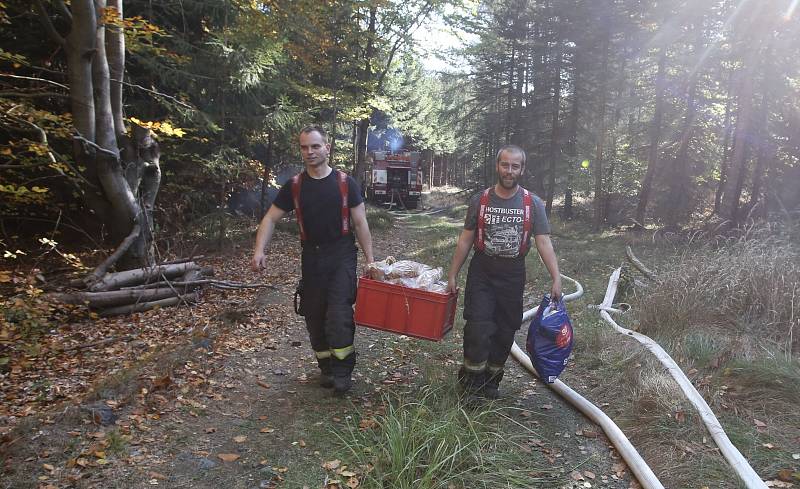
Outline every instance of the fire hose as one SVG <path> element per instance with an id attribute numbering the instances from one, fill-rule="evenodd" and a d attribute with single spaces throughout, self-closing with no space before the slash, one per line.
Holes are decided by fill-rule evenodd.
<path id="1" fill-rule="evenodd" d="M 731 442 L 718 420 L 702 396 L 695 388 L 680 368 L 663 348 L 646 335 L 624 328 L 617 324 L 608 312 L 616 312 L 612 307 L 622 269 L 617 268 L 610 277 L 605 297 L 602 303 L 597 307 L 603 319 L 611 325 L 617 332 L 632 337 L 638 341 L 654 354 L 678 384 L 688 399 L 696 409 L 707 429 L 722 454 L 748 489 L 766 489 L 767 485 L 762 480 L 744 457 Z"/>
<path id="2" fill-rule="evenodd" d="M 664 487 L 618 426 L 601 410 L 569 387 L 560 380 L 556 380 L 553 384 L 546 384 L 552 390 L 561 396 L 601 428 L 629 467 L 644 489 L 664 489 Z M 511 354 L 519 363 L 533 374 L 538 377 L 529 357 L 515 342 L 512 346 Z M 583 294 L 583 288 L 580 283 L 569 277 L 562 275 L 563 278 L 574 283 L 577 288 L 576 292 L 564 296 L 565 302 L 580 298 Z M 538 306 L 523 313 L 522 322 L 526 323 L 530 321 L 538 310 Z"/>

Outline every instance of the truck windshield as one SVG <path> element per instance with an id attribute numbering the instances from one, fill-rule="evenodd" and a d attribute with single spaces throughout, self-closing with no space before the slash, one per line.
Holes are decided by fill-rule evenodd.
<path id="1" fill-rule="evenodd" d="M 389 168 L 387 172 L 387 180 L 389 184 L 398 185 L 402 185 L 404 186 L 408 184 L 408 177 L 409 169 L 403 169 Z"/>

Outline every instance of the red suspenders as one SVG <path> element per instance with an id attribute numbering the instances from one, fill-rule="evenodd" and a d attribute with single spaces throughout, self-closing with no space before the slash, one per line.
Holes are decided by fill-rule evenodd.
<path id="1" fill-rule="evenodd" d="M 338 185 L 341 196 L 341 227 L 342 235 L 347 235 L 350 230 L 350 225 L 349 221 L 350 215 L 350 210 L 348 204 L 348 185 L 347 176 L 344 172 L 338 171 Z M 304 172 L 296 175 L 292 178 L 292 182 L 291 191 L 297 220 L 300 232 L 301 241 L 306 241 L 306 234 L 304 226 L 300 201 L 300 192 L 302 181 L 304 177 Z"/>
<path id="2" fill-rule="evenodd" d="M 479 251 L 485 251 L 485 211 L 489 201 L 489 194 L 490 190 L 488 187 L 481 195 L 479 203 L 479 210 L 477 218 L 477 238 L 475 242 L 475 249 Z"/>
<path id="3" fill-rule="evenodd" d="M 522 188 L 523 194 L 523 209 L 524 213 L 523 224 L 523 234 L 519 250 L 519 256 L 524 256 L 527 251 L 528 241 L 532 228 L 532 222 L 533 218 L 532 213 L 533 200 L 532 195 L 528 190 Z M 485 251 L 485 216 L 486 208 L 489 203 L 489 193 L 492 188 L 488 188 L 481 194 L 477 219 L 477 235 L 474 247 L 479 251 Z"/>

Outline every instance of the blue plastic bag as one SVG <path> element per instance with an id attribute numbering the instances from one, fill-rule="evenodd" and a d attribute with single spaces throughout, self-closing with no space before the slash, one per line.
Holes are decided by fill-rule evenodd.
<path id="1" fill-rule="evenodd" d="M 547 383 L 553 383 L 565 368 L 573 346 L 573 329 L 562 297 L 558 302 L 551 302 L 549 294 L 545 294 L 537 312 L 529 326 L 526 347 L 529 356 L 540 378 Z"/>

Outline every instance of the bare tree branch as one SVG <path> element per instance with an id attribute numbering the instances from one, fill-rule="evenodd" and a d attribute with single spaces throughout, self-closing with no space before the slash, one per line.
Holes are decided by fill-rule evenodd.
<path id="1" fill-rule="evenodd" d="M 122 81 L 121 83 L 126 86 L 139 89 L 170 100 L 179 105 L 185 108 L 192 110 L 196 110 L 196 108 L 189 105 L 179 100 L 173 96 L 157 91 L 153 89 L 149 89 L 143 86 L 133 83 Z M 119 83 L 121 81 L 111 78 L 110 81 Z"/>
<path id="2" fill-rule="evenodd" d="M 95 149 L 95 150 L 108 156 L 117 159 L 119 158 L 119 154 L 110 150 L 101 147 L 95 143 L 85 138 L 78 133 L 73 135 L 73 139 L 78 141 Z"/>
<path id="3" fill-rule="evenodd" d="M 268 284 L 260 284 L 256 283 L 250 284 L 238 282 L 216 280 L 214 279 L 198 279 L 200 280 L 180 281 L 172 281 L 166 280 L 137 286 L 125 287 L 120 288 L 120 290 L 134 290 L 155 288 L 159 288 L 168 284 L 177 287 L 184 287 L 196 285 L 207 285 L 218 288 L 225 289 L 265 288 L 275 289 L 275 286 Z"/>
<path id="4" fill-rule="evenodd" d="M 40 19 L 45 29 L 50 37 L 61 46 L 66 47 L 66 41 L 64 37 L 60 35 L 55 28 L 45 7 L 42 0 L 35 0 L 36 7 L 39 13 Z M 71 14 L 70 19 L 71 21 Z"/>
<path id="5" fill-rule="evenodd" d="M 71 165 L 68 160 L 59 154 L 50 147 L 46 132 L 39 126 L 27 120 L 6 113 L 1 115 L 7 117 L 20 124 L 31 126 L 32 129 L 28 131 L 39 135 L 39 141 L 48 148 L 48 154 L 51 163 L 61 162 L 65 165 L 76 175 L 78 179 L 82 181 L 90 188 L 96 188 L 96 185 L 93 184 L 84 177 L 81 172 Z M 71 180 L 73 180 L 71 176 L 64 173 L 56 168 L 56 170 L 63 176 Z M 76 186 L 81 192 L 84 190 L 76 185 Z"/>
<path id="6" fill-rule="evenodd" d="M 78 227 L 65 223 L 62 221 L 54 221 L 51 219 L 33 217 L 17 215 L 4 215 L 0 214 L 0 220 L 6 220 L 4 219 L 47 223 L 54 224 L 58 226 L 63 226 L 79 233 L 86 237 L 90 241 L 99 249 L 102 245 L 96 241 L 93 237 L 84 230 Z"/>
<path id="7" fill-rule="evenodd" d="M 123 241 L 118 248 L 91 273 L 83 280 L 89 287 L 99 281 L 112 266 L 123 256 L 138 237 L 141 232 L 141 225 L 136 223 L 131 232 Z"/>
<path id="8" fill-rule="evenodd" d="M 631 262 L 633 266 L 649 279 L 655 282 L 659 282 L 659 279 L 657 275 L 643 264 L 634 254 L 630 246 L 626 246 L 625 250 L 627 258 Z"/>
<path id="9" fill-rule="evenodd" d="M 69 91 L 69 87 L 63 84 L 46 79 L 43 78 L 14 75 L 6 73 L 0 73 L 0 76 L 10 78 L 27 80 L 40 82 L 50 84 Z"/>
<path id="10" fill-rule="evenodd" d="M 71 22 L 72 20 L 72 15 L 70 11 L 66 5 L 63 0 L 57 0 L 55 1 L 57 9 Z"/>
<path id="11" fill-rule="evenodd" d="M 0 96 L 5 97 L 28 98 L 46 97 L 69 98 L 68 94 L 64 94 L 52 92 L 26 92 L 4 91 L 0 91 Z"/>

